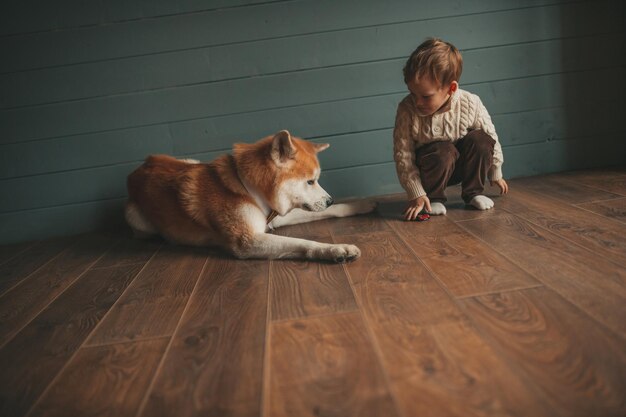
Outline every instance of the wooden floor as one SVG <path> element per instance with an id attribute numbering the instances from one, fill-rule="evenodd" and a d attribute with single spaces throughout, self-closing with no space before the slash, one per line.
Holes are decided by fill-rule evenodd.
<path id="1" fill-rule="evenodd" d="M 171 246 L 158 241 L 136 241 L 121 233 L 100 233 L 0 248 L 0 416 L 43 416 L 399 416 L 626 416 L 626 168 L 566 173 L 511 181 L 510 195 L 496 199 L 496 208 L 485 213 L 463 208 L 458 187 L 449 189 L 448 215 L 422 223 L 407 223 L 398 219 L 404 203 L 387 197 L 374 215 L 324 221 L 281 229 L 279 234 L 358 244 L 363 258 L 348 265 L 286 261 L 238 261 L 214 251 Z"/>

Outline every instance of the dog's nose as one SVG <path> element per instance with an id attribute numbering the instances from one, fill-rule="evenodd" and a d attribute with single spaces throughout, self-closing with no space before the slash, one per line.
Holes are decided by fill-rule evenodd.
<path id="1" fill-rule="evenodd" d="M 328 207 L 332 205 L 334 201 L 333 201 L 332 197 L 328 197 L 326 200 L 326 207 Z"/>

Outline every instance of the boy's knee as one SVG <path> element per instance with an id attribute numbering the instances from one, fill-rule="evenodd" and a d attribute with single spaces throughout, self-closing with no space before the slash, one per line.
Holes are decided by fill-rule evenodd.
<path id="1" fill-rule="evenodd" d="M 449 166 L 454 164 L 459 157 L 459 153 L 453 143 L 449 142 L 437 142 L 429 145 L 430 149 L 419 158 L 420 159 L 419 164 L 422 165 Z"/>
<path id="2" fill-rule="evenodd" d="M 496 141 L 484 131 L 480 129 L 478 129 L 470 132 L 465 136 L 464 140 L 466 144 L 474 148 L 477 152 L 482 153 L 489 154 L 493 154 L 494 148 Z"/>

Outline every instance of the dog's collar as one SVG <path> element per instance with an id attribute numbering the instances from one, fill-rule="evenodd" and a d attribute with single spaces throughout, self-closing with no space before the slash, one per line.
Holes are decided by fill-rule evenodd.
<path id="1" fill-rule="evenodd" d="M 241 183 L 248 193 L 255 201 L 260 208 L 266 216 L 266 225 L 269 225 L 274 218 L 278 216 L 278 212 L 272 209 L 266 201 L 258 194 L 254 188 L 248 185 L 238 173 L 237 174 L 239 179 Z"/>

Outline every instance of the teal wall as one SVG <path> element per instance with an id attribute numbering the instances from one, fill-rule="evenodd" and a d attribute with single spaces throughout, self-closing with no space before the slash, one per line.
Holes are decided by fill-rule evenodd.
<path id="1" fill-rule="evenodd" d="M 115 226 L 121 222 L 126 176 L 149 153 L 164 153 L 210 160 L 239 141 L 253 141 L 282 128 L 315 141 L 331 143 L 331 149 L 321 154 L 324 187 L 338 198 L 400 192 L 392 160 L 392 133 L 396 104 L 406 93 L 400 72 L 408 54 L 427 36 L 439 36 L 459 46 L 466 62 L 460 86 L 480 95 L 492 115 L 505 151 L 504 173 L 507 178 L 578 168 L 616 164 L 626 160 L 626 137 L 623 132 L 625 79 L 625 22 L 623 1 L 494 0 L 474 1 L 444 0 L 305 0 L 283 1 L 239 0 L 112 0 L 104 1 L 6 1 L 0 19 L 0 244 Z"/>

